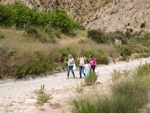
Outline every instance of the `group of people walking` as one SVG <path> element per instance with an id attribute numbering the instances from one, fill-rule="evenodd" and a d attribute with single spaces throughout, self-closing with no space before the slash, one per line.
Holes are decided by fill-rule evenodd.
<path id="1" fill-rule="evenodd" d="M 89 63 L 89 60 L 85 59 L 87 58 L 83 56 L 81 52 L 80 55 L 80 56 L 77 60 L 77 61 L 79 64 L 79 71 L 80 77 L 78 78 L 82 79 L 82 74 L 84 74 L 86 78 L 89 74 L 90 72 L 90 70 L 94 72 L 95 72 L 96 67 L 97 63 L 96 58 L 95 60 L 93 56 L 91 56 L 91 59 Z M 68 63 L 68 66 L 67 79 L 69 79 L 70 71 L 72 72 L 74 79 L 75 77 L 74 71 L 75 65 L 75 61 L 72 55 L 70 54 L 69 53 L 68 59 L 69 60 L 64 62 Z"/>

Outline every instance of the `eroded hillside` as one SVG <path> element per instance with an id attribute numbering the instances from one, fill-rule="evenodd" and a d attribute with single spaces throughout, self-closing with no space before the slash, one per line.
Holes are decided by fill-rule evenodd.
<path id="1" fill-rule="evenodd" d="M 23 2 L 27 4 L 30 8 L 37 7 L 38 7 L 39 11 L 52 11 L 56 8 L 65 9 L 67 12 L 74 20 L 79 22 L 83 24 L 88 29 L 97 29 L 99 28 L 108 32 L 121 31 L 126 31 L 128 28 L 131 32 L 142 31 L 150 31 L 150 1 L 148 0 L 17 0 Z M 14 2 L 16 0 L 1 0 L 2 5 L 3 4 L 9 4 Z"/>
<path id="2" fill-rule="evenodd" d="M 131 32 L 142 31 L 146 31 L 150 32 L 150 1 L 148 0 L 121 0 L 119 3 L 119 1 L 115 3 L 107 5 L 106 6 L 101 8 L 97 8 L 97 9 L 92 11 L 87 15 L 85 17 L 84 25 L 89 29 L 96 29 L 100 28 L 104 30 L 109 32 L 110 31 L 112 32 L 117 30 L 122 31 L 129 29 Z"/>

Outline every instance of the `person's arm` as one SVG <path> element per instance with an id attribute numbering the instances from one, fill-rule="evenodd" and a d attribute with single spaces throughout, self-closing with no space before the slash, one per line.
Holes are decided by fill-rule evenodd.
<path id="1" fill-rule="evenodd" d="M 77 61 L 78 62 L 81 60 L 78 58 Z"/>
<path id="2" fill-rule="evenodd" d="M 86 62 L 86 57 L 84 57 L 84 62 Z"/>

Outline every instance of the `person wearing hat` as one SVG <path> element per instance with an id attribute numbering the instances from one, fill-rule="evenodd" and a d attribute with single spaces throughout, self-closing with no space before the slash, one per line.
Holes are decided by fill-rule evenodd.
<path id="1" fill-rule="evenodd" d="M 96 59 L 92 56 L 94 55 L 91 56 L 90 64 L 93 72 L 95 72 L 95 70 L 97 63 Z"/>

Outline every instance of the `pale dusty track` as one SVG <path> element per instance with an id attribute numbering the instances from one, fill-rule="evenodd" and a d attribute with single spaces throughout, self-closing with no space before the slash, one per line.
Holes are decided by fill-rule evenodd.
<path id="1" fill-rule="evenodd" d="M 78 79 L 66 79 L 66 72 L 61 72 L 63 73 L 59 73 L 45 77 L 39 77 L 33 80 L 33 79 L 13 81 L 14 80 L 1 80 L 0 83 L 0 105 L 1 105 L 0 109 L 0 113 L 11 113 L 6 111 L 5 112 L 5 107 L 1 107 L 3 106 L 9 102 L 16 100 L 17 101 L 24 101 L 30 97 L 34 90 L 39 89 L 40 87 L 40 85 L 44 84 L 47 90 L 51 91 L 52 90 L 64 90 L 68 88 L 72 87 L 80 83 L 84 80 Z M 111 73 L 112 73 L 114 69 L 119 70 L 131 70 L 135 69 L 140 65 L 147 63 L 145 62 L 150 63 L 150 58 L 140 58 L 142 59 L 135 60 L 131 60 L 128 62 L 123 62 L 123 61 L 115 63 L 116 64 L 112 63 L 108 65 L 99 65 L 97 68 L 97 69 L 99 73 L 98 82 L 105 84 L 105 82 L 107 82 L 111 81 Z M 78 71 L 75 71 L 76 77 L 79 77 L 79 75 Z M 69 75 L 72 77 L 72 74 Z M 10 112 L 13 113 L 13 112 L 14 111 Z M 16 111 L 15 113 L 17 113 Z"/>

